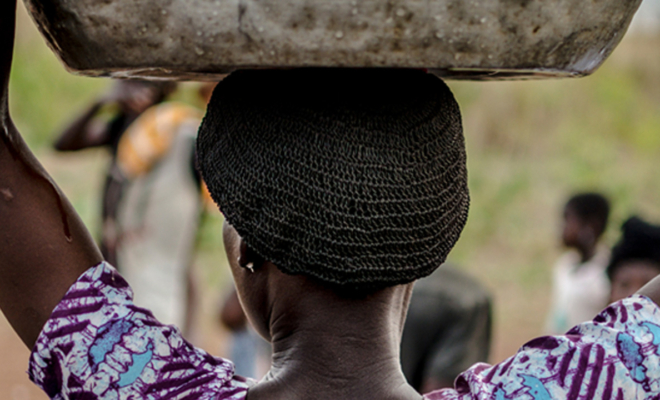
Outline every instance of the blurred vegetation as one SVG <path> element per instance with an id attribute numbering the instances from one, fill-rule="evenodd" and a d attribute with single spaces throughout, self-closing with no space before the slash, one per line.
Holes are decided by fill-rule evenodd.
<path id="1" fill-rule="evenodd" d="M 603 192 L 611 199 L 613 206 L 612 222 L 606 234 L 606 243 L 614 244 L 621 222 L 633 212 L 660 223 L 660 178 L 656 172 L 660 158 L 660 44 L 659 38 L 627 37 L 603 67 L 591 77 L 565 80 L 488 83 L 449 82 L 462 108 L 467 142 L 472 207 L 467 227 L 450 258 L 479 278 L 494 292 L 496 304 L 496 328 L 493 361 L 499 361 L 529 338 L 540 333 L 548 301 L 550 268 L 561 251 L 558 240 L 561 210 L 566 197 L 577 191 L 592 190 Z M 21 13 L 10 92 L 11 110 L 20 130 L 68 195 L 92 230 L 96 231 L 101 181 L 107 157 L 103 151 L 92 150 L 70 155 L 55 155 L 49 147 L 58 130 L 108 85 L 108 80 L 77 77 L 68 73 L 46 47 L 30 21 Z M 216 213 L 207 219 L 200 232 L 199 264 L 209 286 L 216 286 L 227 280 L 216 264 L 225 262 L 221 246 L 220 217 Z M 184 85 L 182 98 L 190 100 L 194 85 Z"/>
<path id="2" fill-rule="evenodd" d="M 660 179 L 656 170 L 660 165 L 660 54 L 657 50 L 660 38 L 627 37 L 609 60 L 592 76 L 579 79 L 490 83 L 450 83 L 462 108 L 467 144 L 472 205 L 467 227 L 451 258 L 482 279 L 492 288 L 496 298 L 496 339 L 494 359 L 498 360 L 514 351 L 527 338 L 540 333 L 549 298 L 550 269 L 561 250 L 558 239 L 563 203 L 573 193 L 586 190 L 602 192 L 611 199 L 613 210 L 605 242 L 611 245 L 618 239 L 620 225 L 629 216 L 636 213 L 660 223 Z"/>

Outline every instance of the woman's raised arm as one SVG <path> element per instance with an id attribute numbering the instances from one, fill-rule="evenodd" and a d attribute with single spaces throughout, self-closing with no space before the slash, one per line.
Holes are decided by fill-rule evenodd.
<path id="1" fill-rule="evenodd" d="M 9 116 L 8 103 L 8 88 L 12 57 L 15 25 L 16 0 L 0 0 L 0 238 L 0 307 L 15 330 L 29 348 L 33 345 L 44 323 L 72 283 L 88 268 L 102 261 L 102 257 L 89 233 L 69 202 L 36 159 L 19 134 Z"/>

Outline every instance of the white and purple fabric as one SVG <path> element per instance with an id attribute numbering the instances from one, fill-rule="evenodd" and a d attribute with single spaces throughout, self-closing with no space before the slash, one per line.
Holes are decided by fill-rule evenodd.
<path id="1" fill-rule="evenodd" d="M 644 296 L 633 296 L 609 306 L 592 321 L 578 325 L 562 336 L 550 336 L 537 338 L 524 345 L 516 355 L 497 365 L 477 364 L 459 376 L 455 383 L 455 389 L 438 391 L 426 396 L 428 400 L 524 399 L 537 400 L 557 399 L 568 400 L 599 400 L 660 399 L 660 310 L 654 302 Z"/>
<path id="2" fill-rule="evenodd" d="M 89 400 L 104 399 L 118 400 L 159 399 L 244 400 L 250 383 L 235 374 L 233 364 L 229 361 L 214 357 L 186 342 L 175 327 L 160 324 L 149 311 L 133 305 L 131 290 L 125 280 L 106 262 L 86 271 L 70 289 L 54 311 L 39 337 L 31 356 L 29 370 L 30 378 L 53 399 Z M 427 400 L 525 399 L 536 400 L 557 399 L 584 400 L 660 399 L 660 309 L 650 300 L 641 296 L 633 296 L 607 308 L 591 322 L 579 325 L 563 336 L 537 338 L 527 343 L 516 355 L 497 365 L 477 364 L 458 377 L 455 388 L 437 391 L 423 396 Z"/>
<path id="3" fill-rule="evenodd" d="M 176 327 L 160 324 L 148 310 L 135 306 L 132 301 L 132 292 L 126 281 L 106 262 L 86 271 L 69 290 L 52 314 L 38 338 L 30 360 L 29 377 L 53 399 L 89 400 L 100 399 L 116 400 L 141 399 L 237 399 L 244 399 L 248 388 L 247 380 L 234 375 L 234 365 L 229 361 L 214 357 L 186 342 Z"/>

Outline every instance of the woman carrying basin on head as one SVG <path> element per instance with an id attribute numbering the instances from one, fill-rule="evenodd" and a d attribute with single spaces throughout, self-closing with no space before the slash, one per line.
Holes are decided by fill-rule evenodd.
<path id="1" fill-rule="evenodd" d="M 257 331 L 273 343 L 273 365 L 267 377 L 256 383 L 234 375 L 231 362 L 215 358 L 185 342 L 176 328 L 158 323 L 148 311 L 132 303 L 129 285 L 102 258 L 75 212 L 26 147 L 9 118 L 6 104 L 13 29 L 13 5 L 0 4 L 0 51 L 3 79 L 2 128 L 0 144 L 0 187 L 5 194 L 0 203 L 0 307 L 26 345 L 34 347 L 29 369 L 31 378 L 53 398 L 117 399 L 121 398 L 236 399 L 421 399 L 404 380 L 399 361 L 399 342 L 413 280 L 429 274 L 441 264 L 459 236 L 467 217 L 468 201 L 464 145 L 458 107 L 448 88 L 437 78 L 418 70 L 305 70 L 236 72 L 217 87 L 200 131 L 198 154 L 202 175 L 225 217 L 224 240 L 240 299 Z M 477 365 L 460 376 L 454 389 L 427 394 L 427 398 L 505 398 L 523 395 L 565 397 L 574 393 L 657 393 L 658 359 L 644 324 L 654 323 L 658 309 L 649 298 L 635 297 L 618 304 L 594 322 L 577 327 L 570 337 L 543 338 L 532 342 L 506 363 L 495 366 Z M 660 299 L 660 290 L 648 290 L 644 293 Z M 640 358 L 628 357 L 638 343 Z M 626 374 L 634 366 L 640 375 Z"/>

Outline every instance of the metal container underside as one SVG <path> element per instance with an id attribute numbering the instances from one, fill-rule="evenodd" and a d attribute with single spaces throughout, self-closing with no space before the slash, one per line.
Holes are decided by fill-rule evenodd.
<path id="1" fill-rule="evenodd" d="M 52 48 L 71 71 L 80 75 L 172 79 L 214 80 L 233 70 L 247 68 L 330 67 L 377 67 L 424 68 L 446 78 L 484 80 L 580 76 L 592 73 L 609 55 L 622 38 L 641 0 L 387 0 L 70 0 L 25 0 L 28 9 Z"/>

